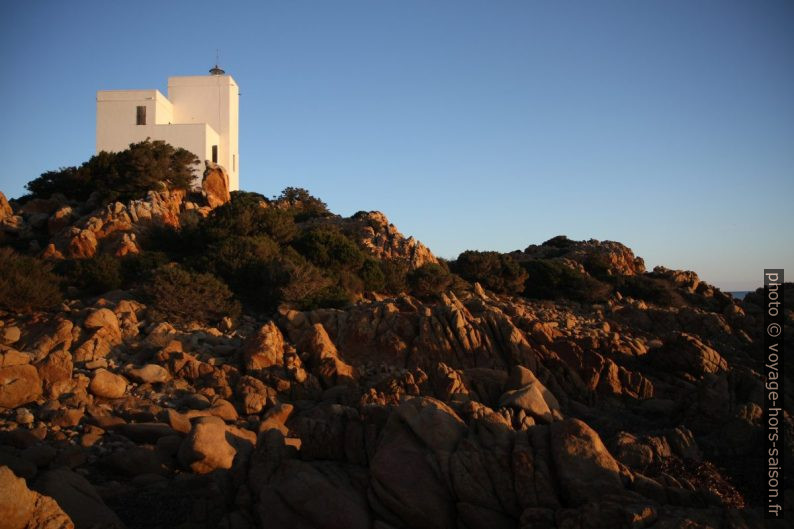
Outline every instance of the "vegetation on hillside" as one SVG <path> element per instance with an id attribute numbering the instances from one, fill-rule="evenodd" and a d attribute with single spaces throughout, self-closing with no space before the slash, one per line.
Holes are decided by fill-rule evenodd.
<path id="1" fill-rule="evenodd" d="M 69 199 L 86 202 L 93 195 L 98 204 L 116 200 L 143 198 L 149 190 L 174 189 L 189 189 L 193 178 L 193 170 L 199 162 L 198 158 L 190 152 L 181 148 L 175 148 L 161 140 L 152 141 L 148 140 L 130 145 L 128 149 L 118 152 L 100 152 L 78 167 L 68 167 L 46 172 L 26 185 L 31 198 L 48 198 L 54 194 L 60 194 Z"/>
<path id="2" fill-rule="evenodd" d="M 19 254 L 9 248 L 0 248 L 0 304 L 0 308 L 16 312 L 27 312 L 34 310 L 51 308 L 59 304 L 62 298 L 58 285 L 58 277 L 53 273 L 50 265 L 41 259 Z"/>
<path id="3" fill-rule="evenodd" d="M 362 245 L 358 230 L 331 213 L 325 203 L 302 188 L 289 187 L 271 199 L 254 192 L 232 191 L 230 201 L 206 214 L 183 217 L 180 228 L 152 227 L 138 239 L 143 252 L 121 258 L 101 253 L 89 259 L 64 259 L 52 265 L 32 256 L 49 241 L 45 225 L 28 245 L 30 256 L 4 249 L 0 259 L 4 273 L 0 285 L 0 305 L 8 310 L 25 311 L 57 306 L 63 292 L 73 296 L 95 296 L 117 289 L 136 290 L 159 312 L 179 321 L 194 319 L 213 322 L 222 314 L 236 314 L 241 306 L 261 314 L 272 313 L 281 303 L 302 309 L 321 307 L 344 307 L 369 292 L 390 296 L 406 292 L 423 299 L 435 299 L 443 293 L 471 289 L 475 283 L 492 292 L 538 299 L 601 303 L 618 294 L 665 306 L 685 306 L 692 297 L 665 277 L 653 274 L 619 275 L 605 253 L 582 250 L 584 244 L 560 235 L 524 252 L 464 251 L 454 260 L 412 267 L 407 260 L 378 259 Z M 189 189 L 197 159 L 192 154 L 159 141 L 146 140 L 118 153 L 101 152 L 80 166 L 46 172 L 28 184 L 27 200 L 61 194 L 71 205 L 89 202 L 95 207 L 112 200 L 143 198 L 150 190 Z M 25 250 L 25 241 L 6 240 L 6 244 Z M 352 218 L 366 223 L 366 213 L 360 212 Z"/>

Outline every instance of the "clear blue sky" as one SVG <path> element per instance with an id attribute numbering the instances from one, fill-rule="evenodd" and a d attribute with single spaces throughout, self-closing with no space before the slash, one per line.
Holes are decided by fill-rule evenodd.
<path id="1" fill-rule="evenodd" d="M 620 240 L 653 265 L 696 270 L 704 279 L 728 290 L 755 288 L 762 280 L 762 267 L 786 267 L 794 278 L 794 3 L 787 1 L 460 1 L 281 1 L 251 2 L 81 2 L 46 1 L 5 3 L 0 27 L 5 125 L 0 130 L 0 189 L 13 198 L 24 193 L 24 184 L 46 170 L 82 163 L 94 153 L 96 89 L 158 88 L 165 93 L 167 76 L 205 74 L 220 47 L 221 64 L 241 85 L 240 148 L 241 188 L 272 196 L 288 185 L 306 187 L 341 215 L 372 209 L 382 210 L 400 230 L 423 241 L 438 255 L 449 258 L 466 249 L 514 250 L 558 236 Z"/>

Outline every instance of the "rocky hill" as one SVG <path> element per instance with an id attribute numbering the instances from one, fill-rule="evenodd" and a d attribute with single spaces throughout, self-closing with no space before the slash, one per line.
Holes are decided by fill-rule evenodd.
<path id="1" fill-rule="evenodd" d="M 648 274 L 641 259 L 620 243 L 555 239 L 508 256 L 486 255 L 475 263 L 502 263 L 483 275 L 460 262 L 442 263 L 420 242 L 404 236 L 378 211 L 346 217 L 312 213 L 316 199 L 291 190 L 275 200 L 225 193 L 211 167 L 203 194 L 172 190 L 150 191 L 145 198 L 93 204 L 57 196 L 10 203 L 0 194 L 0 244 L 17 249 L 3 258 L 51 262 L 61 280 L 62 300 L 50 308 L 5 308 L 0 315 L 0 525 L 11 528 L 314 528 L 321 529 L 496 528 L 751 528 L 763 526 L 761 316 L 756 296 L 741 302 L 702 282 L 692 273 L 658 268 Z M 260 288 L 266 279 L 238 286 L 239 277 L 194 255 L 225 256 L 207 236 L 231 218 L 238 228 L 265 210 L 288 211 L 296 230 L 287 238 L 282 225 L 261 224 L 277 245 L 266 262 L 293 262 L 272 311 L 245 296 L 245 289 Z M 213 319 L 169 318 L 174 304 L 147 289 L 168 262 L 176 260 L 184 270 L 216 270 L 242 311 Z M 75 276 L 59 270 L 103 259 L 141 266 L 145 256 L 162 253 L 163 239 L 172 244 L 152 269 L 100 291 L 68 282 Z M 287 295 L 311 265 L 322 288 L 339 288 L 350 295 L 345 303 Z M 387 271 L 398 264 L 408 278 L 397 292 L 385 280 L 372 290 L 369 261 Z M 513 286 L 490 290 L 482 284 L 500 273 Z M 788 462 L 792 461 L 792 420 L 785 412 Z M 791 340 L 792 311 L 788 306 L 785 334 Z M 325 234 L 340 232 L 352 247 Z"/>

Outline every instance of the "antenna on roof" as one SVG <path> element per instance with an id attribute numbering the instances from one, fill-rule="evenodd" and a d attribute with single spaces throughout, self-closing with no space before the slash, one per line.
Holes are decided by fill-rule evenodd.
<path id="1" fill-rule="evenodd" d="M 212 75 L 224 75 L 225 71 L 218 66 L 219 60 L 219 51 L 220 50 L 216 49 L 216 57 L 215 66 L 208 71 Z"/>

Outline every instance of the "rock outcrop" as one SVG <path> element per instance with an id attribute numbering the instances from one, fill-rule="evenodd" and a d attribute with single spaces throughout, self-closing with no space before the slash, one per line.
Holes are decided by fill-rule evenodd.
<path id="1" fill-rule="evenodd" d="M 75 215 L 71 209 L 59 208 L 45 219 L 53 242 L 44 251 L 44 256 L 58 258 L 66 257 L 77 258 L 85 258 L 94 256 L 99 252 L 104 252 L 119 256 L 140 253 L 140 248 L 137 239 L 151 227 L 156 225 L 179 226 L 181 214 L 192 206 L 184 200 L 185 194 L 181 191 L 150 191 L 145 199 L 125 202 L 113 202 L 74 221 Z"/>
<path id="2" fill-rule="evenodd" d="M 631 249 L 620 243 L 612 241 L 600 241 L 592 239 L 587 241 L 572 241 L 561 235 L 540 245 L 530 245 L 522 252 L 514 252 L 510 254 L 518 261 L 533 259 L 553 259 L 566 260 L 579 266 L 597 266 L 610 275 L 636 275 L 645 272 L 645 265 L 643 259 L 634 255 Z"/>
<path id="3" fill-rule="evenodd" d="M 413 269 L 428 263 L 438 263 L 437 259 L 427 247 L 419 241 L 412 237 L 404 237 L 382 212 L 374 211 L 369 212 L 360 212 L 348 219 L 344 219 L 342 223 L 348 229 L 356 233 L 362 247 L 374 257 L 378 259 L 406 261 Z"/>
<path id="4" fill-rule="evenodd" d="M 613 292 L 598 303 L 538 300 L 486 291 L 478 284 L 458 285 L 430 300 L 368 291 L 345 308 L 300 309 L 284 305 L 271 314 L 246 313 L 236 321 L 226 318 L 216 327 L 198 323 L 159 321 L 139 292 L 117 290 L 98 297 L 69 298 L 50 312 L 0 315 L 0 526 L 35 527 L 355 528 L 546 529 L 711 527 L 760 529 L 764 505 L 756 475 L 762 464 L 763 378 L 757 359 L 762 345 L 760 301 L 737 301 L 699 280 L 695 273 L 657 268 L 647 275 L 642 260 L 620 243 L 557 239 L 510 254 L 520 262 L 546 258 L 602 280 L 662 282 L 676 303 L 648 302 Z M 52 236 L 43 253 L 51 258 L 135 254 L 151 226 L 177 226 L 230 200 L 223 170 L 210 165 L 204 179 L 205 204 L 197 192 L 188 201 L 182 193 L 150 192 L 145 200 L 113 203 L 96 210 L 58 198 L 31 200 L 13 212 L 0 195 L 1 237 Z M 346 219 L 324 214 L 310 216 L 303 227 L 330 224 L 354 238 L 372 258 L 401 263 L 403 271 L 438 261 L 424 245 L 399 233 L 380 212 L 361 213 Z M 788 408 L 779 416 L 782 429 L 794 431 Z M 784 332 L 790 337 L 792 316 L 788 308 Z M 791 437 L 781 449 L 793 461 Z M 784 401 L 791 402 L 793 385 L 787 383 Z"/>
<path id="5" fill-rule="evenodd" d="M 43 495 L 29 489 L 24 480 L 14 475 L 10 468 L 6 466 L 0 466 L 0 526 L 9 529 L 74 529 L 75 525 L 53 498 Z"/>
<path id="6" fill-rule="evenodd" d="M 231 199 L 229 188 L 229 178 L 225 169 L 221 166 L 209 161 L 205 161 L 205 169 L 202 181 L 202 189 L 205 195 L 210 208 L 214 208 L 229 202 Z"/>
<path id="7" fill-rule="evenodd" d="M 8 201 L 5 195 L 0 191 L 0 222 L 3 222 L 7 219 L 13 216 L 13 210 Z"/>

